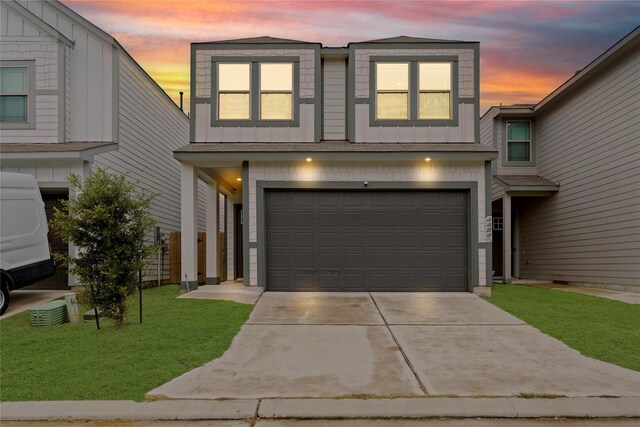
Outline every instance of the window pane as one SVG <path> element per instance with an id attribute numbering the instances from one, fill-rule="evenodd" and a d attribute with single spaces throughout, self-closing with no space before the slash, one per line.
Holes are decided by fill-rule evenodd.
<path id="1" fill-rule="evenodd" d="M 376 89 L 379 91 L 408 91 L 409 67 L 408 63 L 376 63 Z"/>
<path id="2" fill-rule="evenodd" d="M 28 119 L 28 103 L 27 96 L 0 96 L 0 122 L 26 123 Z"/>
<path id="3" fill-rule="evenodd" d="M 263 93 L 261 96 L 261 120 L 292 120 L 292 110 L 291 93 Z"/>
<path id="4" fill-rule="evenodd" d="M 439 91 L 437 90 L 451 91 L 451 63 L 419 63 L 419 82 L 420 90 L 432 90 Z"/>
<path id="5" fill-rule="evenodd" d="M 529 142 L 508 142 L 508 161 L 530 161 L 530 146 Z"/>
<path id="6" fill-rule="evenodd" d="M 218 64 L 219 77 L 218 78 L 218 91 L 250 91 L 250 64 L 221 64 Z"/>
<path id="7" fill-rule="evenodd" d="M 427 93 L 420 93 L 419 98 L 419 119 L 451 119 L 450 98 L 450 92 L 429 92 Z"/>
<path id="8" fill-rule="evenodd" d="M 26 67 L 0 67 L 0 93 L 7 94 L 24 94 L 28 93 L 28 72 Z"/>
<path id="9" fill-rule="evenodd" d="M 377 107 L 377 119 L 399 119 L 404 120 L 408 119 L 408 94 L 406 93 L 378 93 L 376 105 Z"/>
<path id="10" fill-rule="evenodd" d="M 530 127 L 528 122 L 516 122 L 514 123 L 508 123 L 507 126 L 508 140 L 512 140 L 529 141 L 530 139 Z"/>
<path id="11" fill-rule="evenodd" d="M 219 93 L 219 120 L 249 120 L 250 116 L 250 108 L 249 93 Z"/>
<path id="12" fill-rule="evenodd" d="M 293 83 L 293 64 L 289 63 L 260 63 L 260 91 L 292 91 Z"/>

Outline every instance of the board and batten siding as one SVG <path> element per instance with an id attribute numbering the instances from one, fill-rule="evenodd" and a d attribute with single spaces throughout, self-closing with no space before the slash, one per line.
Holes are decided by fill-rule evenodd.
<path id="1" fill-rule="evenodd" d="M 118 150 L 98 155 L 94 160 L 94 165 L 105 168 L 112 173 L 126 174 L 133 182 L 137 182 L 139 186 L 158 195 L 151 205 L 151 213 L 156 219 L 162 234 L 180 230 L 180 170 L 178 161 L 173 158 L 173 150 L 187 144 L 189 139 L 189 119 L 158 89 L 128 57 L 121 53 L 118 55 L 119 65 L 119 87 Z M 145 273 L 145 280 L 157 280 L 157 268 L 156 257 L 152 257 Z M 200 183 L 200 193 L 198 211 L 198 222 L 204 226 L 204 185 Z M 165 279 L 169 277 L 165 268 Z M 165 258 L 165 267 L 169 266 Z"/>
<path id="2" fill-rule="evenodd" d="M 520 269 L 522 277 L 537 279 L 551 279 L 577 283 L 589 283 L 640 289 L 640 49 L 607 68 L 558 104 L 541 113 L 536 122 L 539 151 L 539 167 L 541 176 L 560 183 L 560 191 L 556 195 L 529 203 L 522 212 Z"/>
<path id="3" fill-rule="evenodd" d="M 53 3 L 41 0 L 18 0 L 21 5 L 50 26 L 74 42 L 73 48 L 69 48 L 70 56 L 66 65 L 69 75 L 60 78 L 66 82 L 67 96 L 66 125 L 70 127 L 64 133 L 66 141 L 114 141 L 113 95 L 114 91 L 114 61 L 118 61 L 114 46 L 98 34 L 99 29 L 92 29 L 66 15 Z M 19 141 L 22 142 L 60 142 L 56 131 L 56 139 L 49 141 Z"/>
<path id="4" fill-rule="evenodd" d="M 324 59 L 323 66 L 323 133 L 323 139 L 328 140 L 346 140 L 346 89 L 347 67 L 345 59 L 339 59 Z"/>
<path id="5" fill-rule="evenodd" d="M 35 76 L 35 93 L 30 94 L 35 100 L 35 128 L 21 129 L 2 129 L 2 142 L 13 143 L 55 143 L 59 141 L 59 102 L 60 90 L 59 61 L 65 61 L 60 53 L 65 49 L 60 50 L 58 41 L 29 21 L 4 4 L 0 4 L 0 37 L 2 41 L 0 45 L 0 61 L 33 61 Z"/>

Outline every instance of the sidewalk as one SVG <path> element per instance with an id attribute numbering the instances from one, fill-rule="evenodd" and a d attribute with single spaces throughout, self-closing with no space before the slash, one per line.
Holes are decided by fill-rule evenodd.
<path id="1" fill-rule="evenodd" d="M 218 400 L 173 400 L 146 402 L 122 401 L 58 401 L 36 402 L 5 402 L 0 404 L 0 421 L 84 420 L 219 420 L 328 419 L 384 419 L 473 418 L 640 418 L 640 397 L 627 398 L 563 398 L 549 399 L 499 398 L 408 398 L 386 399 L 260 399 Z"/>
<path id="2" fill-rule="evenodd" d="M 579 293 L 585 295 L 594 296 L 632 304 L 640 304 L 640 293 L 620 291 L 582 286 L 568 285 L 558 284 L 549 282 L 522 280 L 514 280 L 512 284 L 538 287 L 566 292 Z"/>

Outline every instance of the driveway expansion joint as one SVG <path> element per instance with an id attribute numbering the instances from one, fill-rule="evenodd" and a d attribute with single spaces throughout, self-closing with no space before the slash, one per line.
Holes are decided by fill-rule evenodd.
<path id="1" fill-rule="evenodd" d="M 377 303 L 370 292 L 368 294 L 372 301 L 379 314 L 384 322 L 384 326 L 386 327 L 403 357 L 409 368 L 413 374 L 421 389 L 426 395 L 430 395 L 425 385 L 417 373 L 413 365 L 406 354 L 395 335 L 391 329 L 384 315 L 380 309 Z"/>

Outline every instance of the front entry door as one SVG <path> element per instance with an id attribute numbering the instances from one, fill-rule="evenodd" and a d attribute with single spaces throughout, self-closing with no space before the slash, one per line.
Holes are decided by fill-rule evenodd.
<path id="1" fill-rule="evenodd" d="M 234 228 L 235 226 L 234 235 L 235 248 L 234 253 L 234 262 L 235 278 L 243 278 L 243 235 L 242 204 L 235 204 L 234 207 Z"/>

